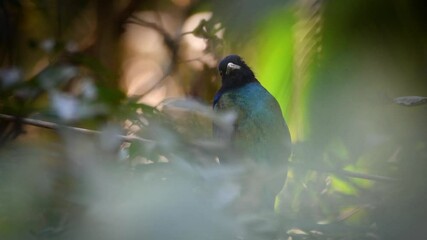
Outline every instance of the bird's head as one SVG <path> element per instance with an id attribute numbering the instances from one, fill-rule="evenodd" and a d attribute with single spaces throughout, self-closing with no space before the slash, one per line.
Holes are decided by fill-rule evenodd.
<path id="1" fill-rule="evenodd" d="M 236 55 L 229 55 L 222 60 L 219 64 L 218 68 L 220 75 L 222 79 L 222 89 L 230 89 L 239 87 L 251 82 L 257 82 L 253 72 L 245 63 L 240 56 Z"/>

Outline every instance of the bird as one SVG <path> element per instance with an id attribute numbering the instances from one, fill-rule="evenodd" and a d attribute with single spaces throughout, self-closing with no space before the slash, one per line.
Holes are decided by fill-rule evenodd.
<path id="1" fill-rule="evenodd" d="M 245 201 L 253 202 L 252 208 L 274 208 L 275 199 L 286 181 L 288 160 L 292 152 L 290 132 L 283 116 L 279 103 L 271 93 L 262 86 L 251 69 L 240 56 L 233 54 L 222 59 L 218 65 L 219 74 L 221 78 L 221 86 L 215 95 L 213 101 L 213 108 L 215 112 L 234 111 L 237 115 L 232 131 L 229 135 L 230 148 L 237 154 L 229 159 L 225 157 L 219 159 L 220 164 L 249 166 L 264 173 L 259 176 L 252 171 L 246 182 L 246 193 L 242 193 L 247 196 Z M 217 138 L 224 138 L 228 134 L 224 134 L 222 129 L 214 125 L 212 134 Z M 250 162 L 242 159 L 250 159 Z"/>

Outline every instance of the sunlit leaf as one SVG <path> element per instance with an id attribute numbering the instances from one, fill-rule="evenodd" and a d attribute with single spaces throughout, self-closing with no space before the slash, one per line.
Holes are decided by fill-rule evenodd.
<path id="1" fill-rule="evenodd" d="M 349 208 L 341 211 L 340 216 L 338 216 L 336 220 L 339 221 L 343 221 L 349 218 L 360 211 L 361 210 L 363 209 L 360 207 L 352 207 L 354 208 Z"/>
<path id="2" fill-rule="evenodd" d="M 332 182 L 331 186 L 331 190 L 334 191 L 344 194 L 349 195 L 357 196 L 358 192 L 357 189 L 352 186 L 347 182 L 336 177 L 332 176 L 331 178 Z"/>

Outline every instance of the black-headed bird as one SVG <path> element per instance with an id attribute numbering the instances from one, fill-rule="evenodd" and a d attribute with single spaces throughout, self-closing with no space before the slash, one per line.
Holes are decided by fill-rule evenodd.
<path id="1" fill-rule="evenodd" d="M 220 158 L 220 164 L 230 164 L 248 166 L 251 173 L 244 187 L 243 202 L 252 202 L 250 208 L 260 208 L 265 207 L 273 209 L 276 196 L 284 185 L 287 173 L 287 164 L 291 151 L 291 140 L 289 131 L 278 102 L 260 83 L 255 77 L 254 73 L 238 55 L 229 55 L 220 62 L 218 68 L 223 84 L 214 97 L 213 105 L 214 111 L 233 111 L 238 114 L 230 138 L 231 149 L 236 153 L 232 159 Z M 214 136 L 219 138 L 224 137 L 222 130 L 214 126 Z"/>

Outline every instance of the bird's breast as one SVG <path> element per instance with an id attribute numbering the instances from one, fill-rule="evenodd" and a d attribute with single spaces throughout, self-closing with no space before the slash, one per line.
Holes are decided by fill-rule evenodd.
<path id="1" fill-rule="evenodd" d="M 256 160 L 260 160 L 277 161 L 276 158 L 287 158 L 290 153 L 290 136 L 279 105 L 273 96 L 267 90 L 257 83 L 251 83 L 243 87 L 223 93 L 216 105 L 217 110 L 234 110 L 238 115 L 235 125 L 233 137 L 233 144 L 238 150 L 245 153 Z"/>

